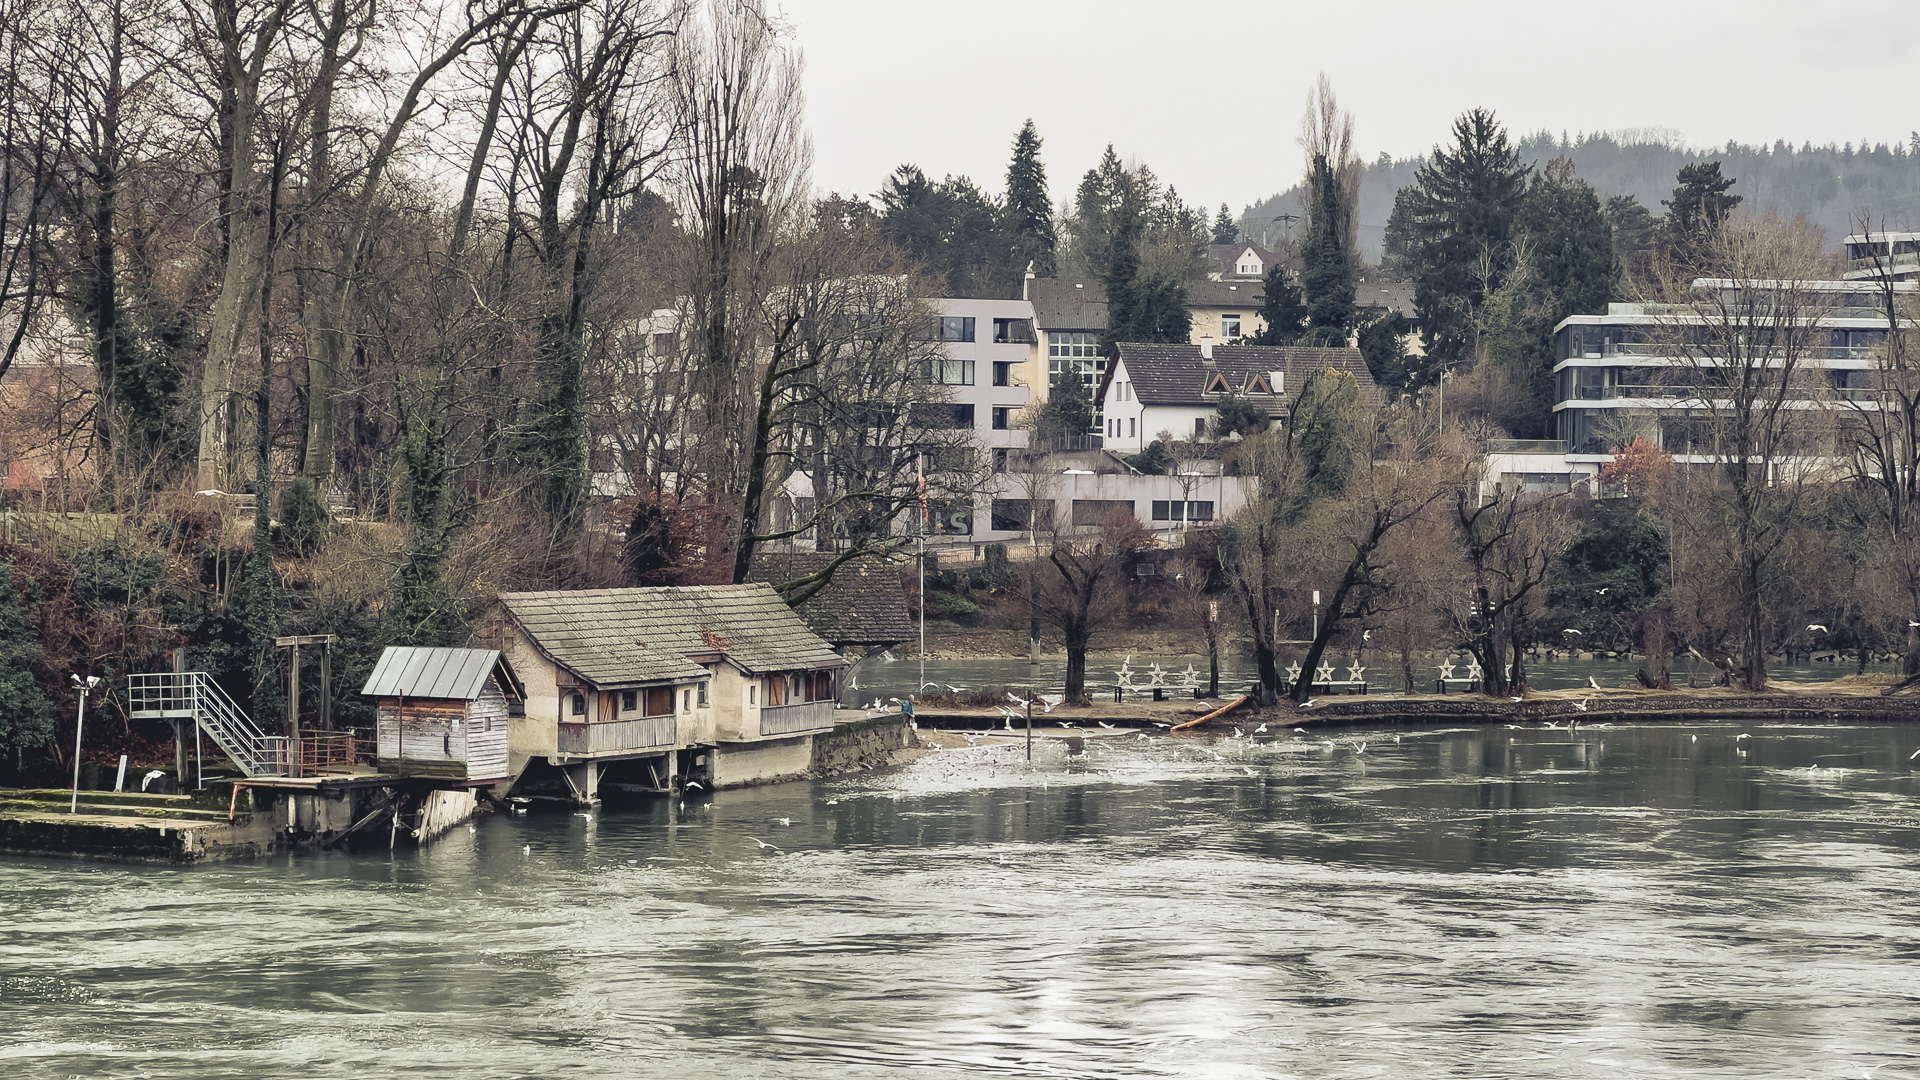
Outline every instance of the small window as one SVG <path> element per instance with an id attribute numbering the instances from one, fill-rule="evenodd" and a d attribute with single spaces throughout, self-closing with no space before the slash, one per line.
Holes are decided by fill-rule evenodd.
<path id="1" fill-rule="evenodd" d="M 1008 449 L 1003 448 L 996 448 L 993 452 L 993 471 L 999 473 L 1007 471 L 1009 459 Z"/>
<path id="2" fill-rule="evenodd" d="M 1206 432 L 1206 421 L 1204 417 L 1194 419 L 1194 435 L 1196 438 L 1204 436 Z"/>
<path id="3" fill-rule="evenodd" d="M 939 340 L 946 342 L 975 342 L 975 317 L 941 317 L 939 327 Z"/>
<path id="4" fill-rule="evenodd" d="M 708 684 L 704 682 L 698 685 L 697 704 L 703 706 L 708 705 Z"/>
<path id="5" fill-rule="evenodd" d="M 630 712 L 637 708 L 637 691 L 630 690 L 626 691 L 622 691 L 620 697 L 620 711 L 625 712 Z"/>
<path id="6" fill-rule="evenodd" d="M 1126 438 L 1134 438 L 1136 434 L 1136 421 L 1133 417 L 1126 420 Z"/>
<path id="7" fill-rule="evenodd" d="M 571 714 L 575 716 L 585 716 L 587 711 L 586 702 L 584 695 L 577 693 L 571 694 L 570 705 Z"/>
<path id="8" fill-rule="evenodd" d="M 1222 314 L 1221 319 L 1221 330 L 1223 338 L 1238 338 L 1241 334 L 1241 314 Z"/>
<path id="9" fill-rule="evenodd" d="M 993 407 L 992 412 L 992 429 L 997 430 L 1006 430 L 1010 428 L 1011 407 Z"/>
<path id="10" fill-rule="evenodd" d="M 682 711 L 689 711 L 692 707 L 692 697 L 693 691 L 690 689 L 683 691 L 682 700 Z"/>
<path id="11" fill-rule="evenodd" d="M 748 704 L 757 704 L 757 684 L 749 684 L 748 688 L 749 692 Z"/>
<path id="12" fill-rule="evenodd" d="M 1014 363 L 1007 361 L 993 361 L 992 385 L 1002 387 L 1011 386 L 1011 373 Z"/>

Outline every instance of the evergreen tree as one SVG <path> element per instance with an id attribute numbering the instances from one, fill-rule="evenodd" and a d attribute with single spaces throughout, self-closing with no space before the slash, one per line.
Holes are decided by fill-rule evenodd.
<path id="1" fill-rule="evenodd" d="M 1042 142 L 1032 120 L 1028 119 L 1016 137 L 1006 179 L 1006 190 L 1001 219 L 1009 248 L 1013 272 L 1022 275 L 1030 263 L 1037 276 L 1046 277 L 1054 276 L 1056 263 L 1056 234 L 1044 166 L 1040 158 Z"/>
<path id="2" fill-rule="evenodd" d="M 1358 332 L 1358 347 L 1377 385 L 1392 395 L 1411 390 L 1429 383 L 1433 377 L 1425 368 L 1424 358 L 1411 356 L 1406 349 L 1404 340 L 1412 326 L 1405 317 L 1395 311 L 1363 325 Z"/>
<path id="3" fill-rule="evenodd" d="M 1339 109 L 1327 78 L 1322 73 L 1310 97 L 1299 141 L 1308 158 L 1305 182 L 1306 237 L 1302 248 L 1303 282 L 1312 337 L 1317 344 L 1344 345 L 1355 318 L 1355 267 L 1357 260 L 1357 202 L 1362 165 L 1352 152 L 1353 116 Z"/>
<path id="4" fill-rule="evenodd" d="M 1094 417 L 1091 395 L 1079 371 L 1070 366 L 1053 375 L 1047 400 L 1042 406 L 1036 424 L 1038 442 L 1042 448 L 1069 446 L 1068 440 L 1086 436 L 1092 429 Z"/>
<path id="5" fill-rule="evenodd" d="M 1612 234 L 1614 259 L 1623 281 L 1642 278 L 1646 274 L 1648 256 L 1654 242 L 1657 222 L 1647 208 L 1632 195 L 1616 195 L 1608 198 L 1602 208 Z"/>
<path id="6" fill-rule="evenodd" d="M 1188 342 L 1192 325 L 1185 282 L 1164 273 L 1147 272 L 1141 266 L 1139 248 L 1145 224 L 1145 208 L 1140 205 L 1136 188 L 1127 192 L 1116 212 L 1115 230 L 1108 248 L 1108 262 L 1102 277 L 1107 296 L 1109 324 L 1101 340 L 1102 352 L 1109 357 L 1116 355 L 1116 346 L 1122 342 Z"/>
<path id="7" fill-rule="evenodd" d="M 1529 188 L 1516 216 L 1515 231 L 1528 237 L 1534 292 L 1542 323 L 1536 329 L 1535 358 L 1544 368 L 1551 369 L 1550 329 L 1562 319 L 1572 314 L 1604 314 L 1619 277 L 1614 255 L 1612 231 L 1593 188 L 1575 175 L 1570 160 L 1562 158 L 1550 162 Z"/>
<path id="8" fill-rule="evenodd" d="M 1438 367 L 1465 359 L 1476 344 L 1475 321 L 1488 293 L 1502 285 L 1511 255 L 1511 229 L 1531 172 L 1490 111 L 1476 108 L 1458 118 L 1453 125 L 1454 146 L 1436 148 L 1430 161 L 1419 169 L 1406 197 L 1406 227 L 1426 350 Z"/>
<path id="9" fill-rule="evenodd" d="M 1690 164 L 1679 170 L 1672 199 L 1662 201 L 1669 213 L 1661 220 L 1657 235 L 1658 252 L 1670 265 L 1685 274 L 1709 274 L 1712 268 L 1706 265 L 1708 252 L 1731 211 L 1743 200 L 1743 196 L 1727 194 L 1736 179 L 1721 175 L 1721 162 L 1717 161 Z"/>
<path id="10" fill-rule="evenodd" d="M 998 207 L 966 177 L 949 177 L 938 183 L 931 182 L 917 166 L 906 164 L 897 168 L 880 190 L 882 234 L 918 265 L 939 277 L 948 296 L 1007 296 L 1007 283 L 1015 268 L 1006 266 L 997 256 L 997 220 L 1002 216 Z"/>
<path id="11" fill-rule="evenodd" d="M 15 566 L 0 562 L 0 766 L 10 771 L 20 768 L 25 754 L 43 750 L 55 731 L 52 704 L 39 687 L 29 666 L 41 653 L 27 603 L 16 583 Z"/>
<path id="12" fill-rule="evenodd" d="M 1223 202 L 1220 206 L 1212 224 L 1212 244 L 1236 244 L 1240 237 L 1239 225 L 1230 214 L 1227 204 Z"/>
<path id="13" fill-rule="evenodd" d="M 1298 344 L 1307 321 L 1307 307 L 1300 288 L 1293 282 L 1291 272 L 1277 260 L 1266 271 L 1260 315 L 1264 325 L 1251 339 L 1251 344 L 1267 346 L 1285 346 Z"/>
<path id="14" fill-rule="evenodd" d="M 1384 228 L 1381 270 L 1397 276 L 1410 277 L 1416 272 L 1415 252 L 1416 244 L 1413 233 L 1412 212 L 1410 205 L 1411 187 L 1404 187 L 1396 190 L 1391 211 Z"/>

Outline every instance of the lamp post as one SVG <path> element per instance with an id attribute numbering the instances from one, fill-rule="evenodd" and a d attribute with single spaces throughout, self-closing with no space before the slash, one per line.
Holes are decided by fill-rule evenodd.
<path id="1" fill-rule="evenodd" d="M 70 677 L 73 684 L 79 692 L 79 703 L 77 712 L 72 797 L 70 804 L 70 813 L 77 813 L 77 796 L 80 773 L 81 754 L 85 707 L 88 694 L 100 681 L 98 677 L 90 676 L 83 678 L 76 674 Z"/>

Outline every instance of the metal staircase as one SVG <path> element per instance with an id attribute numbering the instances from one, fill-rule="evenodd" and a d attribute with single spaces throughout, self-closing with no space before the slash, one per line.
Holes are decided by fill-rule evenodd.
<path id="1" fill-rule="evenodd" d="M 208 674 L 197 672 L 136 674 L 128 676 L 129 713 L 133 718 L 192 719 L 248 777 L 287 776 L 291 765 L 288 738 L 266 736 Z"/>

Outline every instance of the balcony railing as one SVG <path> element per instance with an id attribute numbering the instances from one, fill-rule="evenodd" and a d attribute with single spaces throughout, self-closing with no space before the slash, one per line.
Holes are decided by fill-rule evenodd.
<path id="1" fill-rule="evenodd" d="M 834 725 L 835 704 L 831 701 L 819 701 L 810 703 L 768 707 L 761 709 L 761 735 L 766 736 L 795 734 L 828 729 Z"/>
<path id="2" fill-rule="evenodd" d="M 627 753 L 674 747 L 677 740 L 676 716 L 665 715 L 607 722 L 583 723 L 560 722 L 557 749 L 560 754 L 580 756 Z"/>

